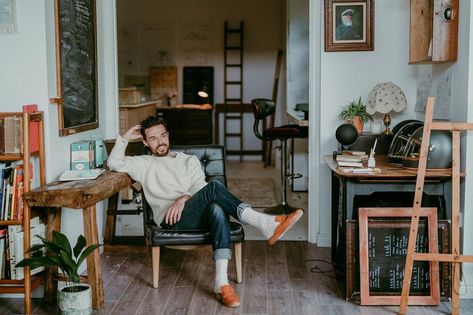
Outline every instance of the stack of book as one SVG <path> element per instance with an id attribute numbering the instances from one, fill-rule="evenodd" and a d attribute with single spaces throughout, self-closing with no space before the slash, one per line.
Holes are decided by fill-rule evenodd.
<path id="1" fill-rule="evenodd" d="M 363 166 L 363 162 L 368 160 L 368 156 L 362 152 L 353 154 L 352 152 L 348 152 L 350 153 L 345 153 L 337 155 L 336 158 L 337 163 L 338 167 L 362 168 Z"/>
<path id="2" fill-rule="evenodd" d="M 10 225 L 8 228 L 0 229 L 0 279 L 22 280 L 24 277 L 23 267 L 16 268 L 16 264 L 24 258 L 23 241 L 23 225 Z M 45 237 L 46 231 L 45 224 L 40 222 L 39 217 L 31 218 L 31 233 L 30 242 L 31 246 L 41 244 L 41 240 L 37 236 Z M 45 269 L 42 267 L 36 267 L 31 270 L 31 274 L 35 274 Z M 31 254 L 36 255 L 36 252 Z"/>

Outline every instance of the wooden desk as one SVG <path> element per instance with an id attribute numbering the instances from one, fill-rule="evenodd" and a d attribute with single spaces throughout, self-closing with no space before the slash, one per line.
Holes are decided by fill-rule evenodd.
<path id="1" fill-rule="evenodd" d="M 375 192 L 414 192 L 417 174 L 417 170 L 410 170 L 387 162 L 387 156 L 376 156 L 376 167 L 382 170 L 378 173 L 364 174 L 343 173 L 338 167 L 332 155 L 327 155 L 322 158 L 330 169 L 332 175 L 331 179 L 332 195 L 331 207 L 332 215 L 332 259 L 341 273 L 345 274 L 346 258 L 346 220 L 353 220 L 354 197 L 357 195 L 370 195 Z M 451 217 L 452 200 L 451 199 L 451 175 L 450 171 L 427 171 L 424 189 L 424 193 L 431 195 L 439 195 L 445 197 L 445 205 L 448 219 Z"/>
<path id="2" fill-rule="evenodd" d="M 54 182 L 32 190 L 23 196 L 30 207 L 48 207 L 48 213 L 47 238 L 52 239 L 52 230 L 61 231 L 61 208 L 64 207 L 76 209 L 83 209 L 83 217 L 84 233 L 88 245 L 99 243 L 96 219 L 96 203 L 112 196 L 132 184 L 132 180 L 127 174 L 109 171 L 107 171 L 94 180 L 87 180 L 63 182 Z M 104 303 L 103 283 L 99 250 L 97 249 L 92 252 L 87 258 L 87 281 L 91 288 L 92 292 L 93 308 L 98 309 L 102 307 Z M 50 301 L 55 299 L 57 288 L 57 283 L 53 277 L 54 270 L 47 267 L 45 291 L 45 299 Z"/>

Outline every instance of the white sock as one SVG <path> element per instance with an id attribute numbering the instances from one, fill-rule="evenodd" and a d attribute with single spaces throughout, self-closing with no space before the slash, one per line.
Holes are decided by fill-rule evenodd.
<path id="1" fill-rule="evenodd" d="M 220 287 L 224 285 L 229 285 L 227 273 L 228 267 L 228 259 L 217 259 L 215 262 L 216 269 L 215 286 L 215 292 L 220 293 Z"/>
<path id="2" fill-rule="evenodd" d="M 279 223 L 275 221 L 275 216 L 270 215 L 254 210 L 250 207 L 245 208 L 241 214 L 241 219 L 245 222 L 259 229 L 266 238 L 267 240 L 273 235 L 275 230 Z"/>

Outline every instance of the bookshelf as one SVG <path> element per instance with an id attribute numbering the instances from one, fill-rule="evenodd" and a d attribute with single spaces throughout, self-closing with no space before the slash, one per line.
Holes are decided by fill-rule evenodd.
<path id="1" fill-rule="evenodd" d="M 21 117 L 20 127 L 22 154 L 0 154 L 0 161 L 23 161 L 23 165 L 26 166 L 30 164 L 31 156 L 38 156 L 39 160 L 39 175 L 40 185 L 45 185 L 45 179 L 44 143 L 43 126 L 43 112 L 39 111 L 33 112 L 6 112 L 0 113 L 0 119 L 5 119 L 5 117 Z M 36 276 L 31 278 L 30 267 L 24 267 L 24 280 L 18 280 L 0 279 L 0 294 L 5 293 L 24 293 L 24 314 L 31 314 L 31 292 L 40 285 L 41 279 Z M 22 225 L 24 233 L 23 246 L 25 259 L 30 255 L 26 252 L 30 246 L 30 225 L 31 213 L 28 204 L 24 201 L 24 212 L 22 220 L 0 220 L 0 226 Z M 24 181 L 24 193 L 28 192 L 31 188 L 31 181 L 26 179 L 31 178 L 31 171 L 29 167 L 23 167 Z M 33 146 L 36 147 L 35 152 L 30 152 L 30 144 L 34 142 Z M 34 133 L 38 134 L 32 134 L 32 125 L 36 125 Z"/>

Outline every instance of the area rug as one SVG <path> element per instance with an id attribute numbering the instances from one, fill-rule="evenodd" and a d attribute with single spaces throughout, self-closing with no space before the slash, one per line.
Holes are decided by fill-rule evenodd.
<path id="1" fill-rule="evenodd" d="M 275 193 L 275 184 L 272 178 L 266 177 L 245 177 L 243 178 L 235 178 L 227 179 L 228 186 L 230 191 L 241 200 L 249 204 L 255 208 L 264 208 L 276 205 L 277 201 Z"/>

